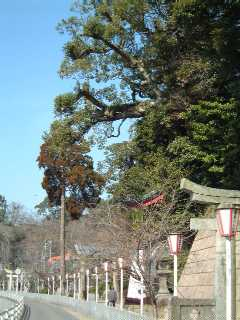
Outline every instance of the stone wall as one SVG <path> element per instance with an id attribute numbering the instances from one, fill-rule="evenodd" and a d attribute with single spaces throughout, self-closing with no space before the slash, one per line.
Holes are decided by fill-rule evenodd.
<path id="1" fill-rule="evenodd" d="M 190 320 L 194 319 L 201 320 L 224 320 L 222 319 L 216 319 L 215 310 L 215 302 L 211 299 L 183 299 L 173 298 L 171 304 L 172 308 L 171 309 L 171 320 Z"/>
<path id="2" fill-rule="evenodd" d="M 178 292 L 179 298 L 188 299 L 214 299 L 214 282 L 215 272 L 216 250 L 216 231 L 199 231 L 196 236 L 186 263 L 180 278 L 178 285 Z"/>

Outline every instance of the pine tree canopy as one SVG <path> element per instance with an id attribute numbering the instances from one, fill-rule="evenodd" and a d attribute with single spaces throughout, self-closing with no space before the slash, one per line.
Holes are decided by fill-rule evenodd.
<path id="1" fill-rule="evenodd" d="M 181 0 L 177 1 L 163 0 L 150 1 L 144 0 L 102 0 L 74 1 L 73 16 L 61 22 L 58 27 L 59 31 L 67 34 L 69 39 L 64 48 L 64 57 L 59 73 L 61 77 L 75 79 L 76 85 L 72 92 L 57 96 L 55 100 L 55 116 L 66 120 L 79 134 L 80 140 L 95 128 L 100 128 L 105 135 L 112 136 L 117 123 L 117 136 L 120 132 L 122 123 L 127 119 L 135 119 L 131 141 L 109 148 L 108 162 L 110 161 L 109 181 L 117 183 L 111 186 L 118 194 L 124 196 L 124 190 L 137 194 L 148 192 L 154 189 L 150 177 L 157 174 L 163 166 L 171 163 L 179 178 L 179 169 L 197 182 L 215 187 L 240 188 L 239 175 L 240 139 L 239 134 L 240 62 L 240 1 L 225 1 Z M 141 186 L 137 181 L 146 181 Z M 171 167 L 165 170 L 171 172 Z"/>

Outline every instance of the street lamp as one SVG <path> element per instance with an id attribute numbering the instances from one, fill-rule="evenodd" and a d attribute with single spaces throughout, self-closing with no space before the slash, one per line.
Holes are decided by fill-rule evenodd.
<path id="1" fill-rule="evenodd" d="M 239 209 L 231 208 L 218 208 L 216 214 L 219 232 L 221 236 L 226 238 L 226 320 L 233 320 L 233 298 L 232 293 L 233 289 L 232 268 L 232 246 L 231 239 L 236 235 L 237 229 L 239 222 Z"/>
<path id="2" fill-rule="evenodd" d="M 103 267 L 104 267 L 105 275 L 105 303 L 107 307 L 108 304 L 108 262 L 104 262 Z"/>
<path id="3" fill-rule="evenodd" d="M 118 258 L 118 262 L 120 270 L 120 308 L 122 311 L 123 307 L 123 258 Z"/>
<path id="4" fill-rule="evenodd" d="M 177 257 L 179 253 L 180 253 L 182 248 L 183 238 L 181 234 L 175 233 L 177 234 L 170 234 L 168 237 L 168 243 L 170 255 L 173 255 L 174 257 L 174 296 L 177 296 L 177 289 L 178 271 L 178 266 Z"/>

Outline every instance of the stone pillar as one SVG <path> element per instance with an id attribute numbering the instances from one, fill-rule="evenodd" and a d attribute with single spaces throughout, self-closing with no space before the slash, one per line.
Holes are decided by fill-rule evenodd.
<path id="1" fill-rule="evenodd" d="M 168 288 L 167 282 L 168 278 L 171 273 L 169 269 L 168 263 L 168 259 L 162 258 L 162 259 L 158 261 L 157 267 L 157 271 L 159 282 L 159 289 L 156 297 L 157 301 L 158 317 L 165 320 L 169 319 L 169 310 L 170 294 Z"/>

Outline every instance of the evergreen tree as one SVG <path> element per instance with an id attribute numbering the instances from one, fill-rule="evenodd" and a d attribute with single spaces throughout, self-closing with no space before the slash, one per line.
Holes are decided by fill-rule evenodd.
<path id="1" fill-rule="evenodd" d="M 73 11 L 75 15 L 59 23 L 59 31 L 68 34 L 69 40 L 64 47 L 64 58 L 60 70 L 60 77 L 71 77 L 77 80 L 73 92 L 60 95 L 55 99 L 55 116 L 66 119 L 79 131 L 81 140 L 92 128 L 100 128 L 103 135 L 109 137 L 120 133 L 122 123 L 127 119 L 136 119 L 132 141 L 113 148 L 111 157 L 121 182 L 110 189 L 115 193 L 119 190 L 142 194 L 154 186 L 150 177 L 156 175 L 156 168 L 161 169 L 163 164 L 172 164 L 193 180 L 214 187 L 240 188 L 240 184 L 237 178 L 239 171 L 239 127 L 237 119 L 239 115 L 240 49 L 239 1 L 166 0 L 152 1 L 145 0 L 103 1 L 74 1 Z M 141 186 L 138 181 L 144 181 Z M 120 155 L 116 151 L 121 149 Z M 155 187 L 159 186 L 156 180 Z M 124 165 L 120 164 L 122 158 Z"/>

